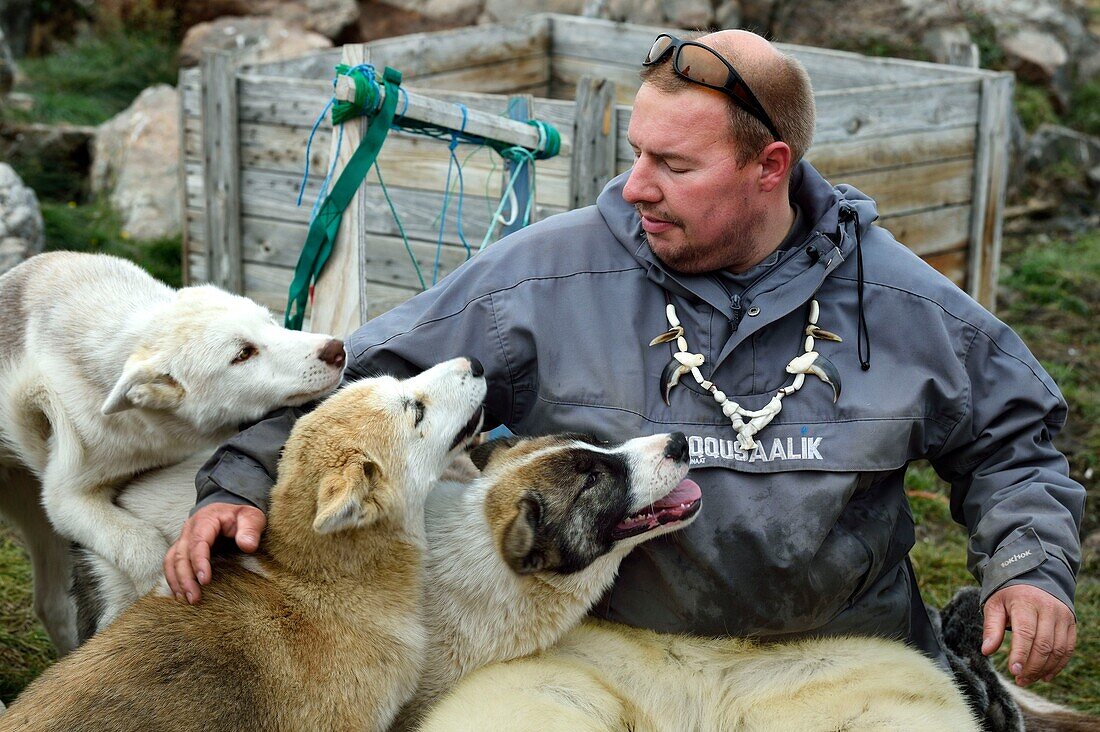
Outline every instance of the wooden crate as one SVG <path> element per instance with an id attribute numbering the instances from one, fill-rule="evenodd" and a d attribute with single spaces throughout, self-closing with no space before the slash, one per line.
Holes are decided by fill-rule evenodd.
<path id="1" fill-rule="evenodd" d="M 315 139 L 305 203 L 294 206 L 308 130 L 332 93 L 332 68 L 337 62 L 388 65 L 404 72 L 404 86 L 478 110 L 504 114 L 517 100 L 527 104 L 530 116 L 553 123 L 563 134 L 562 155 L 537 165 L 537 218 L 590 203 L 604 182 L 633 163 L 625 135 L 641 57 L 661 29 L 560 15 L 537 15 L 515 24 L 477 27 L 392 38 L 271 64 L 237 67 L 225 52 L 206 56 L 201 69 L 181 72 L 187 280 L 210 279 L 282 311 L 291 274 L 306 233 L 310 208 L 331 155 L 332 138 L 324 124 Z M 807 157 L 830 181 L 851 183 L 877 200 L 883 226 L 989 308 L 994 305 L 1007 165 L 1007 126 L 1013 83 L 1011 74 L 779 44 L 806 65 L 814 85 L 818 113 L 815 142 Z M 336 254 L 318 286 L 313 328 L 341 333 L 418 292 L 420 285 L 373 174 L 346 213 Z M 391 132 L 378 161 L 419 262 L 431 277 L 449 157 L 444 143 Z M 475 248 L 488 225 L 490 208 L 501 195 L 503 176 L 495 152 L 475 151 L 464 165 L 463 223 Z M 440 259 L 444 274 L 467 258 L 455 230 L 456 206 L 451 201 Z M 366 122 L 347 123 L 341 157 L 348 157 Z"/>

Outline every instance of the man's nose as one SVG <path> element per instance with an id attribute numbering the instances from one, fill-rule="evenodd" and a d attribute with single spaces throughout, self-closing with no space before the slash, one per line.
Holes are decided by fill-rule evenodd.
<path id="1" fill-rule="evenodd" d="M 653 203 L 660 200 L 660 190 L 653 184 L 651 165 L 643 157 L 639 157 L 632 168 L 622 194 L 625 201 L 630 204 L 647 203 Z"/>

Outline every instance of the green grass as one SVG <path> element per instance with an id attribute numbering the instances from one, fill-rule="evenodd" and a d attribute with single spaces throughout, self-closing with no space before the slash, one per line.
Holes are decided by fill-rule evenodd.
<path id="1" fill-rule="evenodd" d="M 1025 129 L 1030 133 L 1035 132 L 1042 123 L 1058 124 L 1060 120 L 1052 102 L 1048 90 L 1038 85 L 1018 80 L 1015 86 L 1014 99 L 1015 108 Z"/>
<path id="2" fill-rule="evenodd" d="M 10 121 L 96 125 L 125 109 L 142 90 L 157 83 L 175 84 L 177 75 L 177 52 L 170 33 L 150 25 L 139 30 L 99 26 L 79 36 L 70 44 L 47 57 L 21 60 L 20 68 L 26 78 L 15 90 L 30 95 L 34 101 L 34 107 L 28 112 L 8 107 L 2 110 L 3 119 Z"/>
<path id="3" fill-rule="evenodd" d="M 1100 136 L 1100 77 L 1087 83 L 1078 85 L 1073 92 L 1065 118 L 1068 125 L 1089 135 Z"/>
<path id="4" fill-rule="evenodd" d="M 31 573 L 27 555 L 14 540 L 14 534 L 0 521 L 0 700 L 8 702 L 51 663 L 55 657 L 47 635 L 35 617 L 31 607 Z"/>
<path id="5" fill-rule="evenodd" d="M 118 216 L 102 198 L 87 204 L 42 202 L 42 210 L 46 233 L 46 250 L 65 250 L 111 254 L 132 260 L 140 264 L 155 277 L 174 287 L 181 286 L 181 240 L 179 236 L 150 241 L 130 239 L 123 235 Z"/>

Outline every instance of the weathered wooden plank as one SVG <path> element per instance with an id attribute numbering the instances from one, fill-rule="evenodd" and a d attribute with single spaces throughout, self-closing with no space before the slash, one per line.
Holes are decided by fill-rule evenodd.
<path id="1" fill-rule="evenodd" d="M 319 190 L 319 179 L 313 176 L 307 183 L 302 207 L 294 206 L 301 177 L 289 174 L 244 170 L 241 176 L 242 186 L 241 209 L 244 216 L 259 217 L 308 224 L 312 204 Z M 387 183 L 391 198 L 407 232 L 416 238 L 433 239 L 438 235 L 440 213 L 444 193 L 409 189 L 398 186 L 391 176 Z M 463 223 L 468 239 L 480 241 L 488 225 L 489 217 L 500 201 L 476 195 L 472 188 L 468 188 L 463 210 Z M 389 234 L 398 234 L 392 215 L 379 186 L 369 181 L 363 185 L 368 212 L 365 230 Z M 189 209 L 202 209 L 201 168 L 192 164 L 187 164 L 187 201 Z M 457 207 L 449 204 L 444 231 L 445 241 L 458 242 L 454 232 L 457 226 Z M 535 213 L 536 220 L 566 209 L 537 203 Z"/>
<path id="2" fill-rule="evenodd" d="M 177 195 L 181 211 L 186 211 L 186 170 L 182 162 L 186 157 L 186 144 L 187 138 L 186 119 L 180 104 L 177 120 L 178 126 L 178 146 L 181 163 L 177 167 Z M 189 239 L 188 226 L 184 225 L 181 240 L 181 283 L 186 286 L 189 282 L 190 275 L 189 270 Z M 182 89 L 184 85 L 184 71 L 181 71 L 178 75 L 178 88 Z"/>
<path id="3" fill-rule="evenodd" d="M 202 61 L 204 154 L 203 171 L 205 196 L 207 260 L 206 271 L 211 281 L 233 292 L 240 292 L 242 288 L 240 225 L 240 182 L 239 175 L 236 67 L 234 54 L 223 51 L 204 53 Z"/>
<path id="4" fill-rule="evenodd" d="M 580 82 L 575 109 L 575 121 L 573 129 L 573 150 L 568 201 L 569 208 L 577 208 L 593 204 L 599 193 L 616 172 L 615 165 L 616 150 L 615 89 L 614 83 L 604 79 L 585 77 Z"/>
<path id="5" fill-rule="evenodd" d="M 971 208 L 967 203 L 906 214 L 881 217 L 876 223 L 890 231 L 897 240 L 922 257 L 947 251 L 964 248 L 969 244 Z"/>
<path id="6" fill-rule="evenodd" d="M 532 17 L 514 23 L 485 25 L 434 32 L 412 34 L 373 41 L 364 45 L 369 48 L 377 68 L 388 65 L 397 69 L 410 81 L 422 76 L 476 66 L 507 65 L 512 59 L 539 54 L 547 56 L 549 40 L 549 19 Z"/>
<path id="7" fill-rule="evenodd" d="M 926 262 L 944 275 L 962 289 L 965 289 L 968 254 L 967 250 L 961 249 L 956 251 L 931 255 L 924 258 Z"/>
<path id="8" fill-rule="evenodd" d="M 922 62 L 863 56 L 859 54 L 788 44 L 776 44 L 779 49 L 802 61 L 810 73 L 814 88 L 820 90 L 879 84 L 895 84 L 934 79 L 953 79 L 974 73 L 969 70 Z M 667 32 L 686 37 L 686 33 L 680 29 L 621 23 L 571 16 L 553 15 L 551 19 L 551 37 L 550 50 L 555 66 L 561 57 L 566 56 L 639 68 L 643 58 L 658 33 Z"/>
<path id="9" fill-rule="evenodd" d="M 976 124 L 980 94 L 979 81 L 964 80 L 955 82 L 936 82 L 928 86 L 916 85 L 909 88 L 886 88 L 829 93 L 818 97 L 814 142 L 816 146 L 922 132 L 938 132 Z M 617 116 L 618 134 L 617 159 L 630 160 L 634 156 L 627 140 L 630 107 L 619 107 Z"/>
<path id="10" fill-rule="evenodd" d="M 808 151 L 806 158 L 821 173 L 828 178 L 859 172 L 883 168 L 893 168 L 932 161 L 973 156 L 975 141 L 974 127 L 969 125 L 945 130 L 933 130 L 846 142 L 838 142 L 815 145 Z"/>
<path id="11" fill-rule="evenodd" d="M 963 159 L 908 166 L 902 169 L 873 171 L 848 175 L 845 181 L 874 198 L 881 216 L 898 214 L 969 202 L 972 193 L 973 163 L 968 159 Z"/>
<path id="12" fill-rule="evenodd" d="M 539 134 L 533 127 L 470 107 L 463 110 L 460 106 L 440 100 L 428 95 L 406 90 L 398 104 L 398 113 L 408 119 L 431 124 L 453 130 L 461 130 L 469 134 L 534 149 L 539 145 Z M 346 101 L 353 101 L 356 93 L 353 80 L 346 76 L 341 76 L 336 80 L 335 99 Z M 385 99 L 384 87 L 380 92 L 380 99 Z"/>
<path id="13" fill-rule="evenodd" d="M 291 268 L 296 265 L 300 249 L 305 240 L 307 229 L 305 225 L 245 217 L 242 221 L 244 264 L 255 263 Z M 419 289 L 420 283 L 403 241 L 400 237 L 366 233 L 368 245 L 365 252 L 366 280 Z M 427 284 L 431 284 L 437 250 L 440 262 L 439 277 L 444 276 L 468 259 L 465 248 L 452 244 L 444 244 L 440 249 L 435 242 L 410 240 L 409 244 Z M 190 251 L 201 252 L 201 238 L 192 244 Z M 189 220 L 187 228 L 195 228 L 195 224 Z"/>
<path id="14" fill-rule="evenodd" d="M 255 73 L 268 76 L 294 78 L 322 78 L 331 77 L 334 71 L 334 67 L 340 62 L 341 54 L 341 48 L 331 48 L 295 58 L 248 64 L 244 70 L 250 73 Z"/>
<path id="15" fill-rule="evenodd" d="M 242 74 L 238 76 L 239 99 L 239 118 L 242 123 L 249 122 L 275 124 L 303 127 L 311 127 L 332 96 L 332 84 L 333 74 L 317 79 L 296 79 L 281 77 L 267 77 L 256 74 Z"/>
<path id="16" fill-rule="evenodd" d="M 452 89 L 470 92 L 505 94 L 521 89 L 548 84 L 550 79 L 549 57 L 544 53 L 512 58 L 503 63 L 496 62 L 403 79 L 403 86 L 413 90 Z"/>
<path id="17" fill-rule="evenodd" d="M 1001 232 L 1007 175 L 1008 121 L 1010 117 L 1013 86 L 1013 76 L 1002 76 L 983 79 L 981 112 L 978 129 L 978 148 L 975 158 L 973 219 L 971 223 L 971 245 L 967 289 L 971 296 L 990 310 L 995 309 L 997 282 L 1000 256 Z"/>
<path id="18" fill-rule="evenodd" d="M 575 98 L 577 85 L 584 76 L 607 79 L 615 85 L 616 96 L 615 100 L 617 104 L 630 105 L 641 83 L 638 69 L 641 67 L 608 62 L 601 62 L 568 56 L 557 56 L 553 60 L 551 67 L 551 93 L 556 98 L 570 100 Z"/>

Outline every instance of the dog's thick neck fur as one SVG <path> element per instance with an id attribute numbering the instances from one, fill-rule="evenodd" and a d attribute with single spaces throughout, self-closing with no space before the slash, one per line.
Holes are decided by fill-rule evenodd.
<path id="1" fill-rule="evenodd" d="M 427 503 L 428 547 L 425 570 L 425 622 L 429 639 L 427 660 L 416 697 L 407 710 L 413 719 L 427 705 L 471 671 L 496 660 L 526 655 L 553 645 L 563 633 L 578 623 L 613 581 L 621 561 L 630 547 L 620 545 L 578 573 L 562 574 L 547 571 L 521 575 L 509 567 L 500 553 L 501 531 L 493 528 L 488 514 L 493 511 L 492 478 L 486 477 L 469 484 L 439 483 Z"/>

